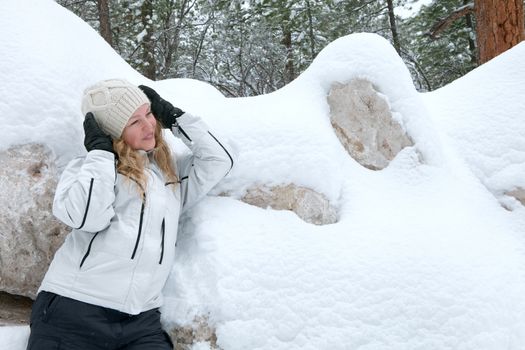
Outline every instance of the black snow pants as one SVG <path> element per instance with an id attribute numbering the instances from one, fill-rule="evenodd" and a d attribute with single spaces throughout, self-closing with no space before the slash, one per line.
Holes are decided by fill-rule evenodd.
<path id="1" fill-rule="evenodd" d="M 173 350 L 173 345 L 169 337 L 161 328 L 160 319 L 160 313 L 158 309 L 149 310 L 137 315 L 130 315 L 111 309 L 89 304 L 44 291 L 39 293 L 33 305 L 31 316 L 31 330 L 27 350 L 103 350 Z"/>

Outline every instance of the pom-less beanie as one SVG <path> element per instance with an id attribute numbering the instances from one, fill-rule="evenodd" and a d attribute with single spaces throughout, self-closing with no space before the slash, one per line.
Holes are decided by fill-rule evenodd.
<path id="1" fill-rule="evenodd" d="M 144 104 L 150 102 L 146 95 L 136 86 L 125 80 L 119 79 L 112 79 L 99 82 L 85 89 L 81 108 L 84 115 L 88 112 L 92 112 L 97 122 L 103 131 L 110 135 L 114 139 L 120 138 L 124 128 L 130 118 L 137 109 Z"/>

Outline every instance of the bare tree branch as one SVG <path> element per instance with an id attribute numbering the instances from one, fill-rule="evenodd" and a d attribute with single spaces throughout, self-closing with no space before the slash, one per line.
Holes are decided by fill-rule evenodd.
<path id="1" fill-rule="evenodd" d="M 457 9 L 457 10 L 453 12 L 446 17 L 435 24 L 432 27 L 427 34 L 432 40 L 437 39 L 440 33 L 447 29 L 453 22 L 460 18 L 470 14 L 474 12 L 475 8 L 474 3 L 470 3 Z"/>

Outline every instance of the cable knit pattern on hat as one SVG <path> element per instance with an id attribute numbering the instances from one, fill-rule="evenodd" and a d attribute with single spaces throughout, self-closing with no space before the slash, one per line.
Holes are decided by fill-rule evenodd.
<path id="1" fill-rule="evenodd" d="M 92 112 L 97 122 L 103 131 L 110 135 L 114 139 L 119 139 L 129 119 L 138 108 L 144 104 L 150 102 L 146 95 L 136 86 L 123 79 L 111 79 L 99 82 L 85 89 L 81 108 L 84 115 L 88 112 Z"/>

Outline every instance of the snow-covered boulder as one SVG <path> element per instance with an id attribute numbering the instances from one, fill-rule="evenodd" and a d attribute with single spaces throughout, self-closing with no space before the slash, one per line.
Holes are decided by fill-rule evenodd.
<path id="1" fill-rule="evenodd" d="M 254 187 L 247 190 L 246 194 L 241 199 L 243 202 L 263 208 L 271 207 L 276 210 L 291 210 L 306 222 L 318 225 L 331 224 L 337 222 L 337 214 L 336 210 L 329 202 L 325 196 L 310 189 L 293 184 L 289 184 L 284 186 L 275 186 L 270 188 L 263 186 Z"/>
<path id="2" fill-rule="evenodd" d="M 525 189 L 523 188 L 517 188 L 510 191 L 506 192 L 505 191 L 505 195 L 513 197 L 519 201 L 524 207 L 525 205 Z"/>
<path id="3" fill-rule="evenodd" d="M 375 90 L 370 82 L 364 79 L 355 79 L 345 84 L 335 83 L 328 96 L 328 102 L 330 106 L 330 118 L 335 131 L 340 141 L 351 156 L 362 165 L 370 169 L 376 170 L 385 168 L 389 163 L 404 147 L 414 145 L 398 121 L 394 119 L 387 100 Z"/>
<path id="4" fill-rule="evenodd" d="M 175 346 L 174 350 L 192 350 L 198 343 L 205 343 L 208 345 L 204 348 L 212 350 L 218 349 L 216 331 L 213 327 L 210 327 L 209 320 L 207 317 L 197 317 L 192 324 L 187 325 L 168 330 L 168 333 L 173 340 Z"/>
<path id="5" fill-rule="evenodd" d="M 14 146 L 5 151 L 0 151 L 0 205 L 1 209 L 0 214 L 0 290 L 13 294 L 28 296 L 34 298 L 41 281 L 55 252 L 62 243 L 68 230 L 51 213 L 53 198 L 57 183 L 58 173 L 52 152 L 42 144 L 26 144 Z"/>

